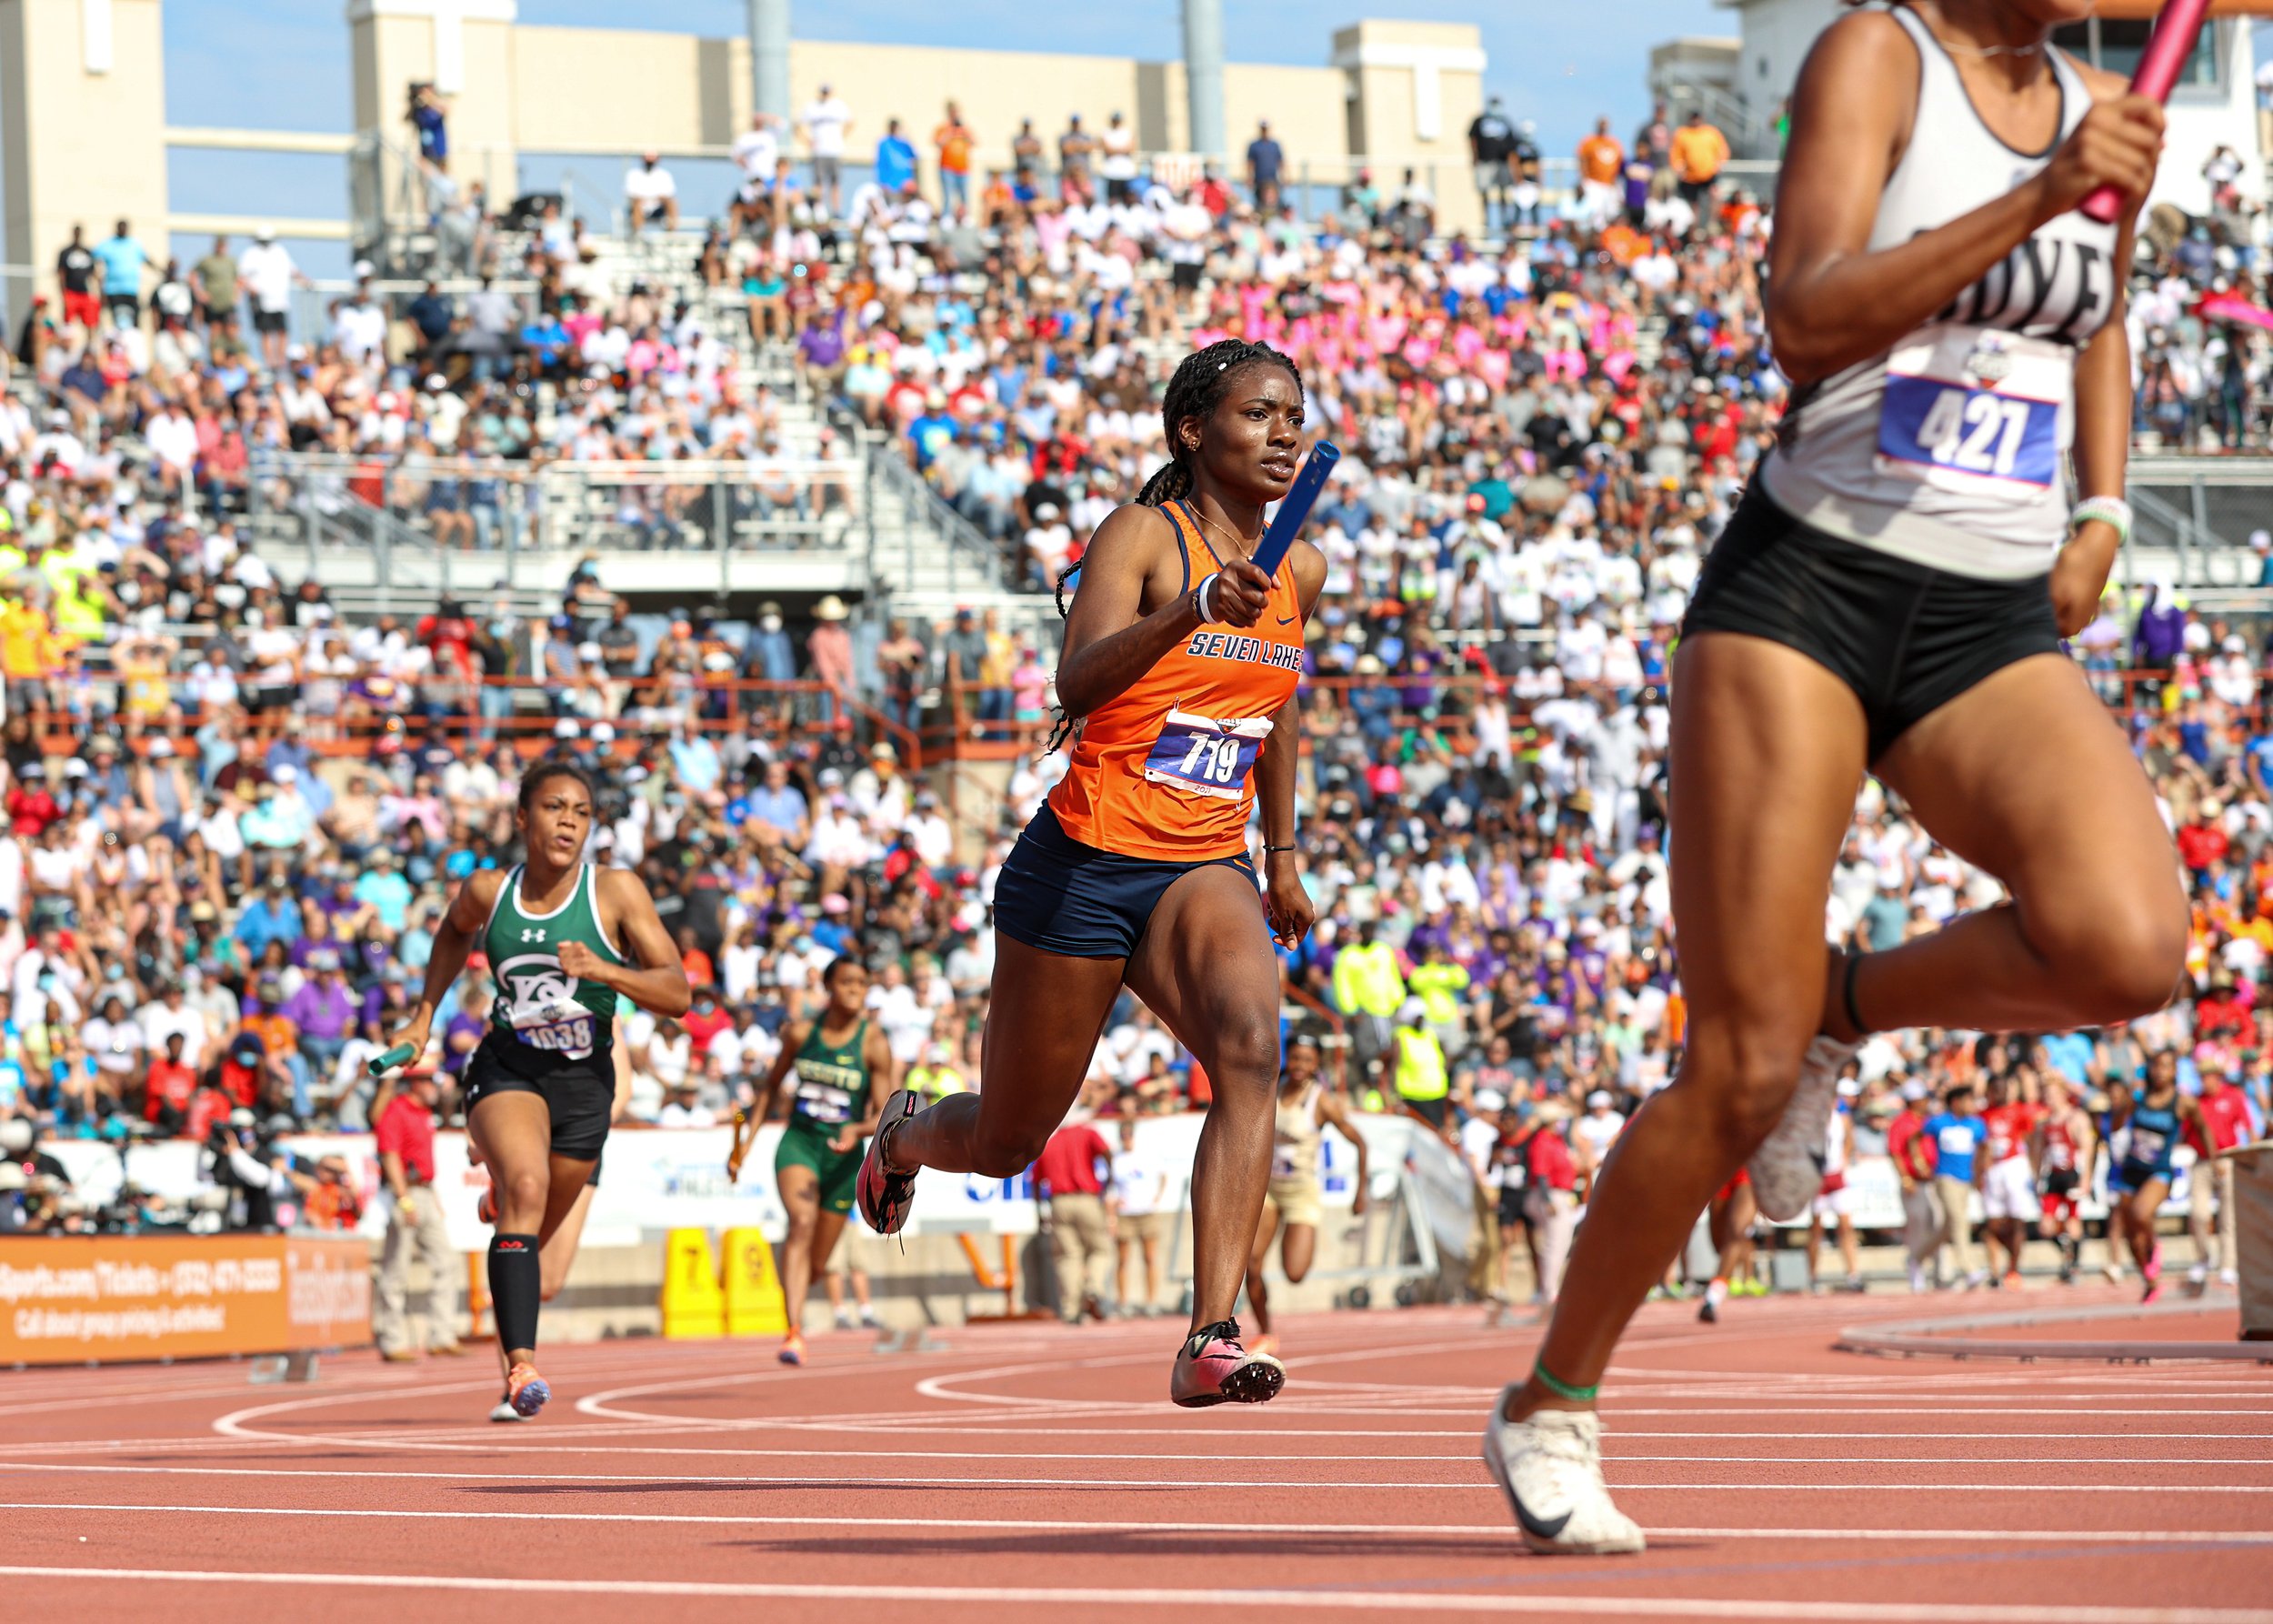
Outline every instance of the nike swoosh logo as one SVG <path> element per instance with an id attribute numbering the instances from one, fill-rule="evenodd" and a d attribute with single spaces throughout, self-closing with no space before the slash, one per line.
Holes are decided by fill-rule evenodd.
<path id="1" fill-rule="evenodd" d="M 1512 1491 L 1509 1499 L 1513 1500 L 1519 1522 L 1526 1532 L 1538 1539 L 1550 1541 L 1558 1539 L 1569 1521 L 1573 1513 L 1569 1509 L 1555 1519 L 1542 1519 L 1532 1513 Z"/>
<path id="2" fill-rule="evenodd" d="M 1277 624 L 1283 627 L 1294 624 L 1295 617 L 1287 617 L 1278 618 Z"/>

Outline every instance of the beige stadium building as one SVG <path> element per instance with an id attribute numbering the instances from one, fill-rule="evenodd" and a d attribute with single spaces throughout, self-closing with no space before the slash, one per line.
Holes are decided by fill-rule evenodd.
<path id="1" fill-rule="evenodd" d="M 1218 0 L 1186 0 L 1184 58 L 1168 60 L 791 40 L 787 0 L 750 0 L 750 32 L 737 37 L 523 25 L 514 0 L 348 0 L 341 20 L 349 35 L 355 134 L 171 125 L 164 99 L 162 0 L 0 0 L 0 145 L 5 148 L 5 261 L 44 275 L 78 220 L 98 237 L 122 215 L 161 257 L 170 231 L 243 235 L 269 221 L 287 238 L 365 242 L 408 164 L 403 114 L 410 85 L 429 82 L 450 96 L 451 172 L 460 180 L 483 179 L 494 205 L 521 190 L 522 155 L 720 157 L 757 105 L 794 115 L 828 84 L 854 107 L 853 158 L 870 152 L 886 116 L 898 115 L 927 161 L 929 134 L 947 100 L 957 101 L 980 136 L 976 167 L 1006 165 L 1016 118 L 1030 115 L 1047 144 L 1074 111 L 1094 130 L 1119 109 L 1164 176 L 1193 174 L 1208 159 L 1236 175 L 1258 121 L 1267 119 L 1287 156 L 1287 182 L 1337 187 L 1363 165 L 1391 190 L 1409 166 L 1434 195 L 1447 227 L 1478 224 L 1465 132 L 1482 106 L 1485 58 L 1477 29 L 1466 24 L 1363 20 L 1319 35 L 1317 68 L 1224 62 Z M 355 175 L 339 218 L 278 220 L 253 196 L 231 213 L 186 215 L 169 208 L 167 154 L 176 147 L 341 155 Z M 5 305 L 20 314 L 30 289 L 12 273 Z"/>

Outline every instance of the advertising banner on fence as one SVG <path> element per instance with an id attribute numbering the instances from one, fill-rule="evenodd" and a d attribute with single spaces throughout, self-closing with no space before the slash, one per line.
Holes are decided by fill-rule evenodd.
<path id="1" fill-rule="evenodd" d="M 736 1184 L 727 1182 L 725 1165 L 732 1132 L 726 1128 L 673 1129 L 616 1128 L 608 1140 L 584 1243 L 593 1248 L 638 1245 L 675 1228 L 756 1228 L 779 1241 L 787 1225 L 772 1175 L 779 1127 L 762 1129 Z M 1464 1162 L 1441 1141 L 1406 1116 L 1355 1115 L 1377 1174 L 1374 1197 L 1387 1199 L 1400 1166 L 1412 1169 L 1441 1250 L 1464 1254 L 1470 1210 Z M 912 1233 L 1032 1234 L 1037 1223 L 1030 1180 L 931 1173 L 918 1181 Z M 174 1198 L 198 1188 L 200 1148 L 184 1139 L 122 1147 L 66 1139 L 46 1147 L 66 1163 L 78 1192 L 98 1206 L 115 1193 L 124 1178 Z M 473 1163 L 462 1131 L 436 1137 L 436 1182 L 454 1248 L 485 1251 L 490 1233 L 475 1214 L 488 1175 Z M 363 1234 L 383 1236 L 388 1209 L 369 1135 L 299 1135 L 280 1142 L 301 1158 L 343 1156 L 366 1206 Z M 1863 1157 L 1847 1169 L 1854 1220 L 1860 1229 L 1900 1232 L 1905 1219 L 1894 1167 L 1883 1157 Z M 1187 1179 L 1205 1117 L 1195 1114 L 1141 1118 L 1138 1132 L 1143 1145 Z M 1322 1137 L 1321 1172 L 1327 1206 L 1347 1207 L 1355 1168 L 1354 1150 L 1331 1128 Z M 2177 1152 L 2178 1175 L 2164 1212 L 2188 1210 L 2190 1150 Z M 2104 1158 L 2079 1208 L 2088 1219 L 2105 1216 Z M 1117 1149 L 1117 1122 L 1098 1125 Z M 1184 1189 L 1170 1190 L 1171 1203 L 1182 1205 Z M 1805 1216 L 1787 1228 L 1806 1228 Z"/>
<path id="2" fill-rule="evenodd" d="M 23 1238 L 0 1239 L 0 1366 L 288 1352 L 302 1348 L 366 1345 L 369 1341 L 370 1276 L 368 1247 L 358 1238 L 244 1235 L 204 1237 Z"/>

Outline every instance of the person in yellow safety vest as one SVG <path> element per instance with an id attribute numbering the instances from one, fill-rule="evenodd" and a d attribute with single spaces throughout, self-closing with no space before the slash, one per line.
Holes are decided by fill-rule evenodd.
<path id="1" fill-rule="evenodd" d="M 1447 1056 L 1457 1058 L 1466 1047 L 1467 1029 L 1458 996 L 1468 988 L 1471 977 L 1467 968 L 1448 959 L 1442 941 L 1432 939 L 1422 949 L 1421 961 L 1406 978 L 1409 992 L 1425 1005 L 1427 1020 Z"/>
<path id="2" fill-rule="evenodd" d="M 904 1086 L 916 1093 L 929 1104 L 951 1095 L 967 1091 L 967 1082 L 953 1063 L 951 1048 L 946 1043 L 934 1042 L 926 1047 L 920 1063 L 909 1068 Z"/>
<path id="3" fill-rule="evenodd" d="M 1420 998 L 1408 998 L 1397 1012 L 1394 1037 L 1396 1058 L 1395 1086 L 1400 1103 L 1442 1135 L 1448 1123 L 1449 1073 L 1443 1047 L 1429 1025 L 1427 1007 Z"/>
<path id="4" fill-rule="evenodd" d="M 105 627 L 105 594 L 95 579 L 95 570 L 79 557 L 77 547 L 50 546 L 32 566 L 49 586 L 52 617 L 58 632 L 79 639 L 100 638 Z"/>
<path id="5" fill-rule="evenodd" d="M 1356 941 L 1340 946 L 1335 957 L 1330 985 L 1337 1009 L 1348 1020 L 1354 1060 L 1361 1072 L 1390 1048 L 1390 1018 L 1408 997 L 1397 950 L 1377 940 L 1377 922 L 1367 919 L 1358 922 Z"/>

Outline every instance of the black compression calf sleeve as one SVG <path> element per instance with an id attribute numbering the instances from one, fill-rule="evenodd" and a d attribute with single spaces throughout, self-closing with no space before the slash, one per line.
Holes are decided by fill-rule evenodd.
<path id="1" fill-rule="evenodd" d="M 487 1277 L 500 1343 L 506 1351 L 535 1348 L 541 1298 L 541 1270 L 537 1236 L 494 1234 L 487 1255 Z"/>

